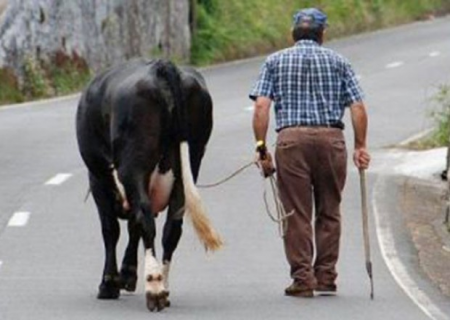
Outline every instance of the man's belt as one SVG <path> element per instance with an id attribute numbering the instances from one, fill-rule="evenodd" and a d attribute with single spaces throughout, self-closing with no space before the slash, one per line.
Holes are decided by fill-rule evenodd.
<path id="1" fill-rule="evenodd" d="M 342 130 L 346 129 L 345 128 L 345 124 L 341 121 L 338 121 L 338 122 L 330 124 L 301 124 L 289 126 L 284 127 L 277 131 L 280 131 L 287 128 L 304 127 L 314 127 L 321 128 L 319 127 L 326 128 L 336 128 Z"/>

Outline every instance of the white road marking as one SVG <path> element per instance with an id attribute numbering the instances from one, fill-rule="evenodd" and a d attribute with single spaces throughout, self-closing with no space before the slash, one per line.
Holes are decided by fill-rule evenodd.
<path id="1" fill-rule="evenodd" d="M 441 52 L 437 51 L 433 51 L 435 52 L 432 52 L 428 55 L 433 58 L 436 57 L 440 56 L 441 54 Z"/>
<path id="2" fill-rule="evenodd" d="M 7 105 L 0 107 L 0 111 L 5 111 L 5 110 L 21 108 L 26 107 L 35 107 L 40 106 L 49 105 L 57 103 L 63 103 L 68 102 L 71 100 L 78 100 L 81 95 L 79 93 L 75 94 L 66 96 L 47 99 L 43 100 L 31 101 L 22 103 Z"/>
<path id="3" fill-rule="evenodd" d="M 389 69 L 397 68 L 405 64 L 404 63 L 403 61 L 397 61 L 386 65 L 386 68 Z"/>
<path id="4" fill-rule="evenodd" d="M 2 266 L 3 265 L 3 261 L 0 261 L 0 271 Z"/>
<path id="5" fill-rule="evenodd" d="M 253 106 L 249 106 L 245 108 L 246 111 L 253 112 L 254 110 L 254 106 L 252 105 Z"/>
<path id="6" fill-rule="evenodd" d="M 357 80 L 361 80 L 362 79 L 362 75 L 357 74 L 356 77 Z"/>
<path id="7" fill-rule="evenodd" d="M 61 174 L 58 174 L 46 182 L 45 185 L 60 185 L 66 181 L 71 177 L 72 177 L 72 174 L 63 173 L 59 173 Z"/>
<path id="8" fill-rule="evenodd" d="M 385 188 L 383 178 L 378 177 L 375 182 L 372 200 L 372 207 L 374 212 L 375 228 L 380 249 L 383 258 L 391 274 L 399 286 L 414 303 L 432 320 L 446 319 L 446 316 L 441 311 L 428 297 L 420 288 L 408 272 L 407 267 L 403 264 L 398 256 L 395 246 L 392 231 L 386 224 L 381 221 L 376 199 L 379 192 Z"/>
<path id="9" fill-rule="evenodd" d="M 21 227 L 25 226 L 28 222 L 30 216 L 30 212 L 16 212 L 10 219 L 8 223 L 8 226 L 11 227 Z"/>

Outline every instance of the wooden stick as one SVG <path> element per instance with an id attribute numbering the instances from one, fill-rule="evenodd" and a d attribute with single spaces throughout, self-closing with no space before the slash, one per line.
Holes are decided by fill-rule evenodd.
<path id="1" fill-rule="evenodd" d="M 373 301 L 374 298 L 374 288 L 373 281 L 372 268 L 369 231 L 368 218 L 367 190 L 366 177 L 364 169 L 359 169 L 360 180 L 361 194 L 362 218 L 365 256 L 366 269 L 370 280 L 371 289 L 370 296 Z"/>

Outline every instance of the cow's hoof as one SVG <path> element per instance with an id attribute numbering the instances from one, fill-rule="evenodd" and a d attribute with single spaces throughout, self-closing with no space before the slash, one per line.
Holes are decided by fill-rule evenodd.
<path id="1" fill-rule="evenodd" d="M 135 292 L 136 288 L 137 278 L 134 278 L 134 280 L 130 278 L 121 283 L 121 289 L 123 289 L 127 291 L 128 292 Z"/>
<path id="2" fill-rule="evenodd" d="M 161 311 L 165 308 L 170 306 L 170 302 L 168 299 L 168 293 L 167 291 L 163 291 L 162 293 L 156 294 L 149 292 L 146 295 L 147 304 L 147 308 L 152 312 L 157 311 Z"/>
<path id="3" fill-rule="evenodd" d="M 99 299 L 105 300 L 114 299 L 118 299 L 120 295 L 120 287 L 117 282 L 113 281 L 109 281 L 107 282 L 102 282 L 99 287 L 99 291 L 97 297 Z"/>
<path id="4" fill-rule="evenodd" d="M 136 289 L 137 277 L 136 268 L 129 267 L 131 268 L 122 268 L 121 272 L 120 273 L 120 285 L 121 289 L 123 289 L 129 292 L 134 292 Z"/>

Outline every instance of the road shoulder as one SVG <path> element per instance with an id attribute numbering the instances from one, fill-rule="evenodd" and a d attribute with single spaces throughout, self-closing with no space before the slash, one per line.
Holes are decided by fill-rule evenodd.
<path id="1" fill-rule="evenodd" d="M 448 303 L 450 283 L 450 270 L 447 270 L 450 262 L 450 254 L 447 250 L 450 239 L 450 234 L 443 229 L 443 223 L 445 215 L 446 183 L 440 180 L 439 175 L 445 165 L 445 148 L 419 152 L 415 151 L 393 149 L 383 153 L 382 159 L 382 165 L 378 168 L 373 193 L 373 207 L 379 245 L 385 261 L 393 276 L 399 285 L 405 292 L 424 312 L 431 319 L 449 319 L 450 309 Z"/>
<path id="2" fill-rule="evenodd" d="M 434 175 L 428 179 L 412 177 L 405 177 L 399 181 L 399 204 L 400 210 L 404 216 L 412 240 L 416 248 L 420 265 L 423 270 L 426 274 L 439 288 L 444 294 L 450 297 L 450 258 L 450 236 L 444 223 L 445 218 L 446 198 L 446 183 L 440 180 L 439 175 Z"/>

